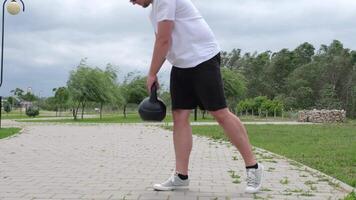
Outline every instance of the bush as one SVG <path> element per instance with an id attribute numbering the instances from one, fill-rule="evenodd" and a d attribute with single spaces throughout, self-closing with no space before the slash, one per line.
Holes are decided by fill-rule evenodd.
<path id="1" fill-rule="evenodd" d="M 7 113 L 11 112 L 12 108 L 11 110 L 11 105 L 7 102 L 5 102 L 4 107 L 4 111 Z"/>
<path id="2" fill-rule="evenodd" d="M 34 117 L 38 115 L 39 115 L 39 109 L 37 107 L 31 106 L 26 110 L 26 115 L 30 117 Z"/>
<path id="3" fill-rule="evenodd" d="M 252 99 L 246 99 L 238 103 L 237 108 L 238 112 L 250 112 L 256 115 L 260 112 L 264 114 L 269 113 L 269 115 L 273 115 L 276 111 L 276 115 L 281 115 L 282 111 L 284 107 L 283 103 L 278 99 L 272 100 L 269 99 L 265 96 L 259 96 Z"/>

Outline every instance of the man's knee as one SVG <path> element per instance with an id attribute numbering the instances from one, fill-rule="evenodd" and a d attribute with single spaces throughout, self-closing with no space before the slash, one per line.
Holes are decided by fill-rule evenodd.
<path id="1" fill-rule="evenodd" d="M 218 123 L 222 123 L 223 122 L 229 117 L 230 117 L 231 113 L 230 112 L 227 108 L 225 108 L 215 111 L 209 111 L 210 114 L 215 118 Z"/>
<path id="2" fill-rule="evenodd" d="M 186 110 L 178 109 L 177 110 L 173 110 L 172 113 L 173 115 L 173 119 L 174 123 L 184 123 L 189 122 L 189 116 L 191 111 L 190 110 Z"/>

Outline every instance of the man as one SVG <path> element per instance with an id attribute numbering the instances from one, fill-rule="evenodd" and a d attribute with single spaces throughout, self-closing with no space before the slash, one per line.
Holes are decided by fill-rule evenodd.
<path id="1" fill-rule="evenodd" d="M 173 139 L 175 151 L 176 165 L 174 174 L 165 182 L 152 186 L 156 190 L 173 190 L 179 188 L 187 188 L 189 184 L 188 173 L 189 158 L 192 147 L 192 132 L 189 121 L 190 111 L 198 106 L 207 110 L 217 121 L 229 138 L 233 145 L 237 147 L 243 158 L 246 166 L 247 176 L 247 183 L 246 192 L 251 193 L 258 192 L 261 187 L 263 166 L 257 163 L 250 144 L 245 128 L 237 117 L 228 110 L 225 99 L 220 71 L 220 49 L 214 35 L 208 25 L 190 0 L 129 0 L 134 4 L 136 4 L 145 8 L 151 5 L 152 9 L 150 17 L 156 36 L 151 64 L 147 80 L 147 88 L 149 92 L 153 83 L 158 82 L 156 75 L 166 59 L 173 65 L 170 77 L 170 90 L 172 102 L 172 110 L 174 126 L 173 129 Z"/>

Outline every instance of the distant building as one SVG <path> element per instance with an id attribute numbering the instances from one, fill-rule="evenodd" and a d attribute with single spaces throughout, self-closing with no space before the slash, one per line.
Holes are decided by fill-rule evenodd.
<path id="1" fill-rule="evenodd" d="M 27 109 L 28 108 L 33 105 L 33 103 L 28 101 L 21 101 L 20 103 L 20 107 L 21 111 L 26 111 Z"/>

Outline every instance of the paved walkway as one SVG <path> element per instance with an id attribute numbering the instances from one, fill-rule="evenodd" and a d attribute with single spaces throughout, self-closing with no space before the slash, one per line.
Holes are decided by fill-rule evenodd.
<path id="1" fill-rule="evenodd" d="M 174 167 L 174 153 L 172 143 L 172 133 L 155 126 L 133 125 L 59 125 L 26 125 L 22 133 L 9 138 L 0 140 L 0 200 L 15 199 L 121 199 L 158 200 L 162 199 L 173 200 L 199 200 L 212 199 L 216 200 L 247 199 L 336 199 L 343 198 L 352 188 L 304 166 L 260 149 L 255 149 L 256 155 L 266 168 L 265 181 L 262 192 L 252 195 L 244 193 L 245 181 L 245 172 L 242 159 L 236 149 L 228 143 L 215 141 L 202 137 L 194 136 L 193 147 L 190 162 L 190 172 L 191 184 L 190 189 L 170 192 L 161 192 L 153 191 L 152 184 L 165 180 L 172 172 Z"/>

